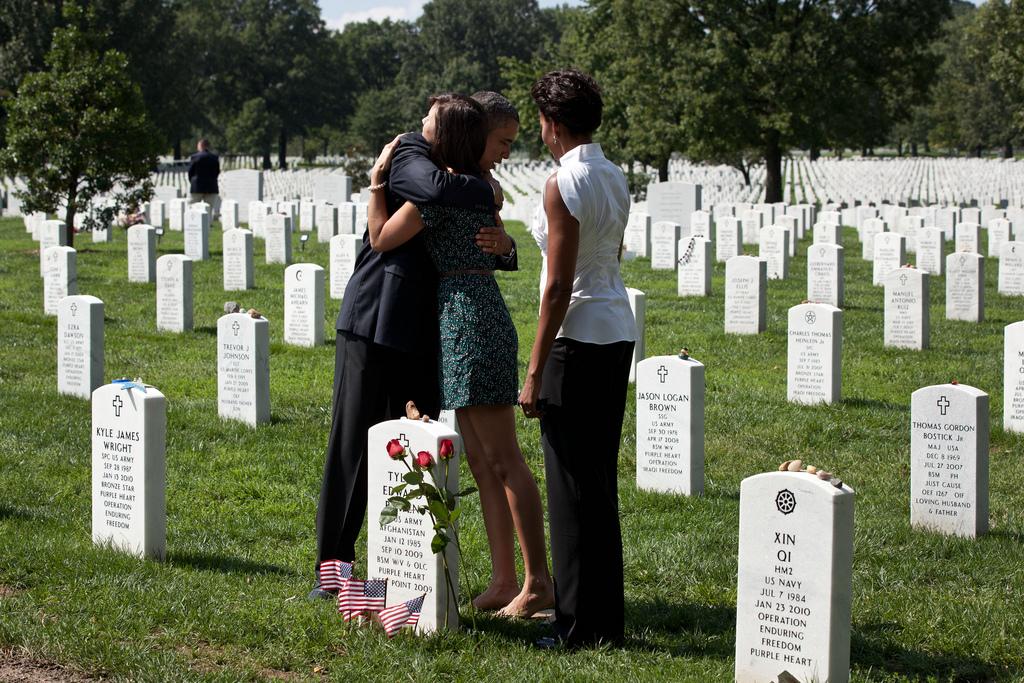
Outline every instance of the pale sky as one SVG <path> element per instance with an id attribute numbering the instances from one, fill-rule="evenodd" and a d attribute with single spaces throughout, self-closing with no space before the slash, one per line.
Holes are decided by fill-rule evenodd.
<path id="1" fill-rule="evenodd" d="M 388 17 L 394 20 L 414 20 L 420 15 L 426 0 L 384 0 L 378 3 L 371 0 L 318 0 L 322 13 L 322 17 L 329 28 L 341 29 L 346 23 L 372 19 L 378 21 Z M 540 7 L 549 7 L 563 4 L 582 5 L 582 0 L 539 0 Z"/>

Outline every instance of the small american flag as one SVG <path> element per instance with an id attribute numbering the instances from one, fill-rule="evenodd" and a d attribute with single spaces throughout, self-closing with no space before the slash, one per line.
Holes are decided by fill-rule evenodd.
<path id="1" fill-rule="evenodd" d="M 341 589 L 345 582 L 352 577 L 352 563 L 335 560 L 327 560 L 320 564 L 320 580 L 321 588 L 326 591 L 337 591 Z"/>
<path id="2" fill-rule="evenodd" d="M 389 607 L 379 612 L 379 618 L 389 638 L 393 637 L 403 626 L 417 626 L 426 593 L 416 598 Z"/>
<path id="3" fill-rule="evenodd" d="M 345 621 L 349 621 L 354 617 L 381 611 L 385 608 L 387 588 L 387 579 L 362 580 L 351 578 L 342 585 L 338 600 L 338 612 L 342 614 Z"/>

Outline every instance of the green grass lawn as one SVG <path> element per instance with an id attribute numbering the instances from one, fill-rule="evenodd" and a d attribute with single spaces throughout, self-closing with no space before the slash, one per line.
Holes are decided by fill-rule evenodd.
<path id="1" fill-rule="evenodd" d="M 11 648 L 94 675 L 141 680 L 598 680 L 731 681 L 733 668 L 739 481 L 795 457 L 835 472 L 857 491 L 852 646 L 852 670 L 856 681 L 1010 681 L 1024 678 L 1024 477 L 1020 458 L 1024 438 L 1002 432 L 1002 329 L 1024 317 L 1024 300 L 996 295 L 996 263 L 986 258 L 986 321 L 980 324 L 945 321 L 943 279 L 932 281 L 931 349 L 923 352 L 887 350 L 882 347 L 882 289 L 871 287 L 871 265 L 861 260 L 853 229 L 847 229 L 842 403 L 804 408 L 786 403 L 786 310 L 805 299 L 805 241 L 786 282 L 769 282 L 768 332 L 751 338 L 723 334 L 724 266 L 716 265 L 712 298 L 678 299 L 674 274 L 651 271 L 645 259 L 624 264 L 626 283 L 647 292 L 647 355 L 672 354 L 684 346 L 707 366 L 706 493 L 698 499 L 640 492 L 635 489 L 634 398 L 630 392 L 620 456 L 620 498 L 624 537 L 628 642 L 625 647 L 558 654 L 536 651 L 528 644 L 543 631 L 536 625 L 478 617 L 477 628 L 419 638 L 404 634 L 389 642 L 379 630 L 346 627 L 328 604 L 307 604 L 315 551 L 314 518 L 330 418 L 336 301 L 327 299 L 327 345 L 311 350 L 283 345 L 283 265 L 265 266 L 262 241 L 256 241 L 256 290 L 223 293 L 219 228 L 211 233 L 212 260 L 195 264 L 195 331 L 179 335 L 155 331 L 155 285 L 128 283 L 124 232 L 107 246 L 79 236 L 78 289 L 106 302 L 106 379 L 140 376 L 167 395 L 167 559 L 149 562 L 93 547 L 90 538 L 90 405 L 56 393 L 56 318 L 43 316 L 37 249 L 19 220 L 0 219 L 0 649 Z M 909 403 L 912 390 L 954 378 L 991 395 L 991 534 L 972 542 L 910 530 L 909 524 Z M 261 310 L 270 319 L 272 422 L 255 430 L 217 418 L 215 323 L 227 298 Z M 513 224 L 522 271 L 498 276 L 519 331 L 521 368 L 528 357 L 536 323 L 539 254 L 520 224 Z M 479 509 L 471 499 L 462 520 L 468 572 L 462 583 L 462 606 L 487 583 L 488 557 Z M 543 469 L 537 424 L 518 418 L 523 450 L 543 489 Z M 293 258 L 327 266 L 328 250 L 314 239 Z M 182 252 L 182 234 L 168 232 L 158 246 L 160 254 Z"/>

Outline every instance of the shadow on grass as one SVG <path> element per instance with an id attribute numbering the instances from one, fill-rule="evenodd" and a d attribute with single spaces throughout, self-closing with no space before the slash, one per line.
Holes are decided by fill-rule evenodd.
<path id="1" fill-rule="evenodd" d="M 851 663 L 863 669 L 880 669 L 899 675 L 907 680 L 923 683 L 938 680 L 961 681 L 994 681 L 1007 673 L 1004 669 L 1001 673 L 999 667 L 972 656 L 948 653 L 929 653 L 906 648 L 888 639 L 903 629 L 898 623 L 868 623 L 851 633 Z"/>
<path id="2" fill-rule="evenodd" d="M 34 513 L 25 509 L 13 507 L 7 504 L 0 503 L 0 519 L 30 520 L 34 519 L 38 516 Z"/>
<path id="3" fill-rule="evenodd" d="M 890 411 L 906 412 L 909 410 L 908 405 L 898 404 L 891 402 L 873 399 L 859 398 L 843 398 L 842 403 L 848 406 L 858 408 L 880 409 Z"/>
<path id="4" fill-rule="evenodd" d="M 193 329 L 194 333 L 199 334 L 203 334 L 211 336 L 216 336 L 217 332 L 217 326 L 198 326 Z"/>
<path id="5" fill-rule="evenodd" d="M 167 564 L 172 565 L 183 565 L 204 571 L 215 571 L 228 574 L 234 573 L 243 574 L 276 574 L 286 576 L 294 576 L 295 572 L 289 569 L 272 564 L 205 553 L 183 552 L 179 553 L 168 553 Z"/>

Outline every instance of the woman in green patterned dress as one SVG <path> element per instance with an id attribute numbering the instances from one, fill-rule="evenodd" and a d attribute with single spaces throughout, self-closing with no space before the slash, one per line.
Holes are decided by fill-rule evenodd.
<path id="1" fill-rule="evenodd" d="M 517 340 L 515 328 L 493 275 L 496 255 L 479 250 L 474 239 L 481 227 L 494 225 L 497 216 L 492 206 L 474 210 L 458 207 L 407 203 L 389 218 L 381 189 L 397 139 L 385 148 L 371 172 L 371 197 L 368 209 L 368 227 L 372 249 L 387 252 L 422 232 L 427 249 L 440 275 L 438 290 L 442 407 L 456 411 L 472 470 L 478 484 L 492 555 L 509 559 L 500 563 L 512 565 L 512 539 L 494 531 L 514 526 L 524 558 L 525 576 L 522 588 L 511 596 L 496 575 L 484 598 L 510 598 L 499 614 L 524 618 L 553 605 L 554 591 L 547 564 L 541 503 L 538 488 L 520 450 L 515 429 L 515 408 L 518 399 Z M 445 95 L 432 99 L 422 134 L 431 140 L 437 165 L 461 173 L 479 174 L 487 134 L 486 120 L 481 105 L 461 95 Z"/>

